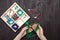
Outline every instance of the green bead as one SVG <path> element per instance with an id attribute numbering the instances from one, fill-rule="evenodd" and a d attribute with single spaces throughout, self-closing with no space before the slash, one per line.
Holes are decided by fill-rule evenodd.
<path id="1" fill-rule="evenodd" d="M 26 25 L 30 25 L 29 24 L 28 20 L 27 22 L 25 22 Z"/>
<path id="2" fill-rule="evenodd" d="M 30 25 L 28 21 L 24 23 L 28 26 L 28 30 L 30 27 Z"/>
<path id="3" fill-rule="evenodd" d="M 17 12 L 18 17 L 19 16 L 22 16 L 23 12 L 20 8 Z"/>

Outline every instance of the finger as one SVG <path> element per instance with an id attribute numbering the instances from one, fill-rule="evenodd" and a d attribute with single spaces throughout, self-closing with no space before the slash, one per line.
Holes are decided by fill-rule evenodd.
<path id="1" fill-rule="evenodd" d="M 28 28 L 27 27 L 26 25 L 21 31 L 21 32 L 19 33 L 23 35 Z"/>
<path id="2" fill-rule="evenodd" d="M 26 25 L 22 30 L 22 31 L 26 31 L 28 28 Z"/>
<path id="3" fill-rule="evenodd" d="M 24 30 L 28 29 L 28 26 L 26 26 L 23 28 Z"/>
<path id="4" fill-rule="evenodd" d="M 39 25 L 39 28 L 41 32 L 43 32 L 43 28 Z"/>
<path id="5" fill-rule="evenodd" d="M 23 32 L 22 36 L 23 38 L 26 34 L 26 32 Z"/>
<path id="6" fill-rule="evenodd" d="M 37 24 L 33 24 L 32 27 L 34 30 L 36 28 Z"/>
<path id="7" fill-rule="evenodd" d="M 30 27 L 29 32 L 32 32 L 34 30 L 31 28 Z"/>
<path id="8" fill-rule="evenodd" d="M 28 29 L 27 26 L 25 26 L 20 33 L 22 34 L 22 37 L 26 35 L 26 30 Z"/>

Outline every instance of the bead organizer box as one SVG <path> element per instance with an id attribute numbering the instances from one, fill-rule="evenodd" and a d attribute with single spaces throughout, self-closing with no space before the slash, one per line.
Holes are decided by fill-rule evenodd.
<path id="1" fill-rule="evenodd" d="M 25 23 L 29 18 L 30 20 L 30 16 L 19 6 L 16 2 L 14 3 L 13 4 L 1 17 L 1 18 L 11 29 L 15 32 Z"/>

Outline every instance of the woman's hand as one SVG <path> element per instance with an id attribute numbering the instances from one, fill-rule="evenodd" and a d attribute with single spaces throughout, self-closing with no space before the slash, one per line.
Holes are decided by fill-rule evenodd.
<path id="1" fill-rule="evenodd" d="M 14 39 L 15 40 L 20 40 L 26 33 L 27 27 L 24 27 L 21 31 Z"/>
<path id="2" fill-rule="evenodd" d="M 38 26 L 39 28 L 36 32 L 36 33 L 41 40 L 47 40 L 43 33 L 43 30 L 41 26 L 39 24 Z M 37 26 L 37 24 L 35 24 L 32 26 L 33 30 L 35 30 Z"/>
<path id="3" fill-rule="evenodd" d="M 21 31 L 14 39 L 15 40 L 19 40 L 26 35 L 26 30 L 28 29 L 27 25 L 26 27 L 24 27 Z M 34 31 L 30 28 L 29 31 L 30 32 Z"/>

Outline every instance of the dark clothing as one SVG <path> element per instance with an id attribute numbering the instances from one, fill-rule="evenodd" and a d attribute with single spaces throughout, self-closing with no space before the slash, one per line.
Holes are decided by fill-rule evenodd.
<path id="1" fill-rule="evenodd" d="M 24 9 L 25 12 L 31 17 L 29 21 L 31 25 L 31 23 L 37 22 L 40 23 L 40 24 L 43 28 L 44 29 L 44 34 L 48 40 L 60 40 L 59 36 L 60 37 L 60 32 L 59 32 L 59 29 L 60 29 L 60 13 L 59 10 L 60 10 L 59 0 L 0 0 L 0 17 L 14 2 L 17 2 L 19 6 L 21 6 L 23 10 Z M 0 19 L 0 40 L 13 40 L 15 37 L 21 31 L 22 28 L 20 28 L 16 33 L 12 31 L 5 23 L 5 22 L 2 21 L 2 19 Z M 37 35 L 33 37 L 30 40 L 39 40 L 39 39 Z M 41 14 L 38 16 L 38 19 L 34 19 L 35 16 L 38 14 Z M 29 14 L 30 13 L 28 10 L 28 9 L 31 9 L 31 12 L 32 14 Z M 27 40 L 27 38 L 23 37 L 22 40 Z M 25 25 L 21 26 L 24 27 Z M 41 18 L 39 19 L 39 18 Z M 29 39 L 28 40 L 29 40 Z"/>

